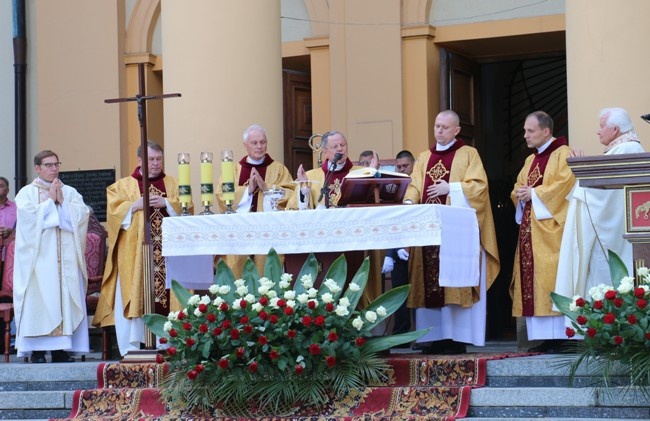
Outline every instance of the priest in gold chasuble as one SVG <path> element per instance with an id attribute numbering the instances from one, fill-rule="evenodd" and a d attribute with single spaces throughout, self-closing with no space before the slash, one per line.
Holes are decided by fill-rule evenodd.
<path id="1" fill-rule="evenodd" d="M 552 302 L 550 294 L 555 288 L 557 270 L 561 241 L 569 203 L 566 199 L 576 180 L 566 161 L 570 154 L 570 150 L 564 138 L 556 138 L 552 137 L 553 121 L 545 112 L 537 111 L 527 117 L 524 126 L 524 136 L 529 148 L 535 149 L 534 153 L 527 158 L 511 194 L 511 198 L 516 208 L 516 220 L 520 225 L 519 237 L 516 251 L 510 292 L 513 302 L 513 317 L 526 317 L 529 340 L 557 340 L 566 339 L 564 318 L 560 313 L 552 311 Z M 538 351 L 545 351 L 552 343 L 548 342 Z"/>
<path id="2" fill-rule="evenodd" d="M 439 246 L 412 248 L 410 274 L 411 291 L 408 300 L 408 307 L 416 308 L 416 329 L 432 327 L 429 333 L 417 341 L 424 342 L 435 341 L 424 351 L 448 353 L 464 352 L 466 342 L 482 347 L 485 342 L 486 316 L 486 291 L 492 284 L 500 269 L 500 264 L 486 174 L 477 150 L 456 138 L 460 130 L 459 116 L 453 111 L 443 111 L 436 117 L 435 128 L 436 143 L 428 150 L 420 154 L 411 175 L 412 181 L 407 190 L 405 197 L 405 203 L 429 203 L 474 208 L 476 212 L 480 231 L 481 250 L 481 279 L 478 287 L 440 287 L 439 282 Z"/>
<path id="3" fill-rule="evenodd" d="M 145 341 L 143 319 L 145 294 L 143 284 L 143 258 L 142 247 L 144 236 L 143 200 L 142 195 L 141 152 L 138 148 L 139 165 L 130 176 L 121 179 L 107 188 L 107 211 L 108 255 L 98 304 L 93 324 L 100 327 L 115 325 L 116 334 L 121 355 L 125 355 L 128 351 L 140 349 L 140 343 Z M 162 253 L 162 218 L 169 216 L 174 216 L 180 212 L 177 181 L 163 172 L 163 149 L 156 143 L 148 140 L 148 151 L 149 199 L 151 207 L 151 246 L 153 257 L 152 274 L 154 279 L 155 301 L 155 312 L 166 315 L 170 310 L 170 291 L 165 288 L 165 265 Z"/>

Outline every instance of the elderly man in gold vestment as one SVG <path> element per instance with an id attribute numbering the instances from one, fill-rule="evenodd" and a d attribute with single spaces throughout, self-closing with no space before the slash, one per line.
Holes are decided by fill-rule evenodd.
<path id="1" fill-rule="evenodd" d="M 436 142 L 430 149 L 420 154 L 411 175 L 412 181 L 408 188 L 404 199 L 406 203 L 423 203 L 470 207 L 476 210 L 480 230 L 481 254 L 480 282 L 478 287 L 440 287 L 439 282 L 439 245 L 412 249 L 409 276 L 412 289 L 408 299 L 408 306 L 416 309 L 416 329 L 433 328 L 417 342 L 431 342 L 423 347 L 423 352 L 435 354 L 457 354 L 466 352 L 466 342 L 482 347 L 485 343 L 486 315 L 486 292 L 498 275 L 500 264 L 486 174 L 476 149 L 467 145 L 456 137 L 461 129 L 458 114 L 447 109 L 436 116 L 434 131 Z"/>
<path id="2" fill-rule="evenodd" d="M 140 349 L 140 344 L 145 341 L 143 319 L 145 294 L 143 284 L 143 257 L 144 221 L 142 187 L 142 150 L 138 148 L 138 157 L 139 165 L 130 176 L 124 177 L 107 188 L 107 211 L 108 255 L 99 299 L 93 324 L 102 327 L 114 325 L 121 355 L 125 355 L 128 351 Z M 165 262 L 161 252 L 162 240 L 162 218 L 180 213 L 180 204 L 178 198 L 178 185 L 174 178 L 165 174 L 163 170 L 163 148 L 155 142 L 148 140 L 148 166 L 150 215 L 153 258 L 152 272 L 154 277 L 155 313 L 167 314 L 171 307 L 171 297 L 169 291 L 165 286 Z"/>
<path id="3" fill-rule="evenodd" d="M 553 137 L 553 121 L 549 115 L 541 110 L 528 115 L 524 124 L 524 137 L 529 148 L 536 150 L 527 158 L 511 193 L 511 198 L 516 208 L 516 220 L 520 225 L 519 236 L 515 257 L 510 293 L 513 300 L 513 317 L 526 317 L 528 340 L 546 340 L 541 344 L 529 350 L 535 352 L 561 353 L 563 342 L 566 338 L 564 318 L 559 312 L 553 311 L 550 293 L 555 289 L 560 247 L 569 204 L 566 198 L 574 186 L 575 178 L 566 160 L 572 153 L 565 139 Z"/>

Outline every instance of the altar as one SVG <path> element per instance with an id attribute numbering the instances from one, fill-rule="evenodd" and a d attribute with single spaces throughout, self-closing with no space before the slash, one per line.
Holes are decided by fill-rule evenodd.
<path id="1" fill-rule="evenodd" d="M 313 210 L 204 215 L 164 218 L 162 226 L 162 252 L 166 259 L 167 283 L 175 279 L 187 288 L 206 289 L 213 283 L 213 256 L 233 254 L 245 255 L 266 254 L 272 248 L 280 254 L 331 252 L 342 252 L 358 250 L 376 250 L 417 246 L 440 245 L 440 284 L 454 284 L 457 279 L 467 283 L 467 277 L 478 280 L 480 247 L 479 228 L 474 209 L 440 205 L 420 204 L 371 207 L 337 208 Z"/>

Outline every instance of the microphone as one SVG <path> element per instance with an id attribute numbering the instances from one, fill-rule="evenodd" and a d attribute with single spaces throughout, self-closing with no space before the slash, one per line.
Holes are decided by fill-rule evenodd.
<path id="1" fill-rule="evenodd" d="M 340 161 L 343 156 L 343 154 L 341 153 L 336 153 L 334 156 L 333 160 L 331 162 L 330 167 L 330 171 L 332 171 L 335 169 L 338 162 L 339 161 Z"/>
<path id="2" fill-rule="evenodd" d="M 650 114 L 643 114 L 645 115 L 642 115 L 639 117 L 645 121 L 650 124 Z"/>

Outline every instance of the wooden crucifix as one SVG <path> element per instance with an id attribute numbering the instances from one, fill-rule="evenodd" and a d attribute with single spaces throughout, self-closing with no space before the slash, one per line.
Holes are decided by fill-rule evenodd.
<path id="1" fill-rule="evenodd" d="M 143 279 L 144 313 L 146 314 L 155 312 L 155 297 L 152 264 L 153 257 L 151 246 L 151 212 L 149 204 L 148 146 L 147 145 L 148 138 L 146 116 L 146 101 L 175 97 L 181 97 L 180 93 L 145 96 L 145 72 L 144 63 L 138 63 L 138 69 L 139 93 L 133 97 L 106 99 L 105 103 L 137 102 L 138 118 L 140 127 L 141 141 L 142 164 L 141 169 L 142 176 L 144 231 L 144 237 L 142 246 L 143 256 Z M 149 329 L 145 327 L 145 347 L 150 350 L 155 349 L 155 336 Z"/>

